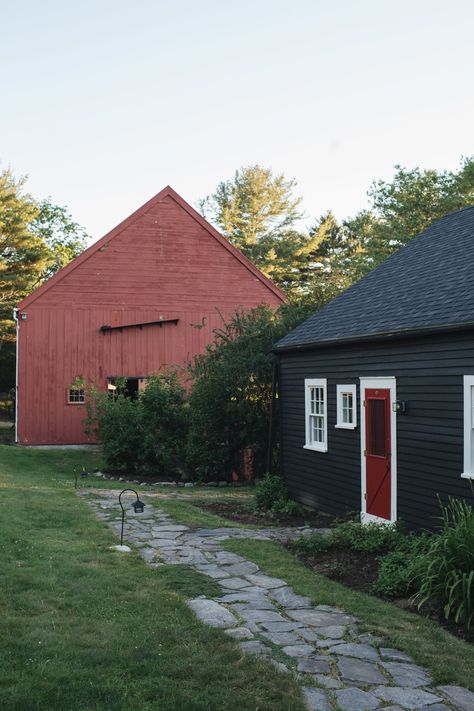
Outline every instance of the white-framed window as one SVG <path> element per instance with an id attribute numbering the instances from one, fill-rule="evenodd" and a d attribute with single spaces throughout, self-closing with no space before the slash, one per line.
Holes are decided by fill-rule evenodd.
<path id="1" fill-rule="evenodd" d="M 464 463 L 463 472 L 461 476 L 468 479 L 474 479 L 474 375 L 465 375 L 463 379 L 464 405 Z"/>
<path id="2" fill-rule="evenodd" d="M 337 428 L 348 429 L 355 429 L 357 425 L 357 409 L 356 405 L 357 401 L 356 388 L 356 384 L 337 384 L 337 422 L 335 426 Z"/>
<path id="3" fill-rule="evenodd" d="M 85 389 L 77 386 L 71 386 L 68 390 L 68 404 L 83 404 L 85 401 Z"/>
<path id="4" fill-rule="evenodd" d="M 327 451 L 327 379 L 305 379 L 305 427 L 306 429 L 305 448 L 323 452 Z"/>

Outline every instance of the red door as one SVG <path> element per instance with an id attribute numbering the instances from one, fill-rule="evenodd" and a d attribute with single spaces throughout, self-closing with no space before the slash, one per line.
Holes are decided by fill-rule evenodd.
<path id="1" fill-rule="evenodd" d="M 366 513 L 381 518 L 391 520 L 391 458 L 390 389 L 365 389 L 365 446 L 366 468 Z"/>

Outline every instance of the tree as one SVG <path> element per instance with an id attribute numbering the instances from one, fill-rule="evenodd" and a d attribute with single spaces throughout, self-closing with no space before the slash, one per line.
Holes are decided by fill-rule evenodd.
<path id="1" fill-rule="evenodd" d="M 71 215 L 66 207 L 53 204 L 50 199 L 45 199 L 38 204 L 38 213 L 31 225 L 33 230 L 45 243 L 49 251 L 49 257 L 47 266 L 42 276 L 42 280 L 47 279 L 81 253 L 86 248 L 88 236 L 84 228 L 74 221 Z"/>
<path id="2" fill-rule="evenodd" d="M 273 175 L 272 170 L 253 165 L 236 171 L 233 179 L 220 182 L 213 194 L 200 201 L 200 208 L 203 215 L 215 223 L 226 237 L 266 274 L 280 284 L 284 284 L 294 250 L 304 241 L 304 237 L 294 229 L 295 224 L 302 216 L 298 209 L 302 199 L 293 195 L 296 184 L 294 180 L 286 180 L 283 174 Z"/>
<path id="3" fill-rule="evenodd" d="M 252 450 L 255 476 L 263 474 L 268 431 L 272 374 L 272 350 L 274 343 L 307 317 L 315 310 L 313 306 L 298 306 L 286 304 L 275 312 L 264 306 L 247 311 L 237 311 L 230 320 L 214 332 L 214 341 L 202 355 L 196 357 L 190 369 L 193 385 L 189 399 L 190 411 L 190 429 L 187 448 L 188 462 L 197 477 L 203 480 L 230 478 L 233 472 L 242 473 L 245 450 Z"/>
<path id="4" fill-rule="evenodd" d="M 389 182 L 378 180 L 373 182 L 368 192 L 371 203 L 370 209 L 359 213 L 345 223 L 344 229 L 351 244 L 357 244 L 357 253 L 351 268 L 352 279 L 359 278 L 381 262 L 436 220 L 451 212 L 472 205 L 474 201 L 474 157 L 462 159 L 458 172 L 414 169 L 410 170 L 397 165 L 394 179 Z"/>
<path id="5" fill-rule="evenodd" d="M 6 390 L 14 386 L 14 371 L 15 351 L 13 345 L 15 338 L 15 324 L 12 316 L 14 306 L 33 290 L 85 249 L 87 236 L 83 228 L 74 221 L 66 208 L 54 205 L 49 199 L 38 202 L 23 190 L 26 178 L 16 180 L 11 171 L 7 170 L 0 174 L 0 347 L 3 351 L 0 361 L 2 372 L 2 388 Z"/>
<path id="6" fill-rule="evenodd" d="M 0 173 L 0 348 L 3 341 L 14 340 L 15 332 L 12 316 L 13 307 L 37 284 L 48 265 L 49 253 L 44 240 L 32 229 L 32 224 L 39 214 L 38 206 L 30 195 L 23 193 L 24 179 L 16 180 L 9 170 Z"/>

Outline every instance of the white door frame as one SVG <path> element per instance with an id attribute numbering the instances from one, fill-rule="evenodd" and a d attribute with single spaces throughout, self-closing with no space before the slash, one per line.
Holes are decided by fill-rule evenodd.
<path id="1" fill-rule="evenodd" d="M 360 378 L 360 421 L 361 443 L 361 523 L 375 522 L 388 524 L 396 522 L 397 518 L 397 450 L 396 427 L 396 413 L 394 410 L 394 404 L 396 401 L 396 380 L 394 376 L 385 376 L 381 377 Z M 366 446 L 365 394 L 366 389 L 378 389 L 390 389 L 391 456 L 391 517 L 390 521 L 386 519 L 367 513 L 366 508 L 366 458 L 364 454 Z"/>

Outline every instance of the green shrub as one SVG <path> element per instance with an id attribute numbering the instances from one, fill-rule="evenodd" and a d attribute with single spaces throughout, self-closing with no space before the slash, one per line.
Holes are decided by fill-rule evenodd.
<path id="1" fill-rule="evenodd" d="M 316 555 L 327 551 L 333 544 L 332 536 L 329 534 L 315 533 L 308 536 L 302 536 L 295 540 L 293 545 L 297 552 L 313 555 Z"/>
<path id="2" fill-rule="evenodd" d="M 279 475 L 266 473 L 263 479 L 255 488 L 255 508 L 259 511 L 271 511 L 274 507 L 278 508 L 284 506 L 288 500 L 288 492 L 285 483 Z"/>
<path id="3" fill-rule="evenodd" d="M 399 542 L 397 550 L 388 553 L 381 558 L 377 579 L 371 591 L 378 596 L 390 598 L 411 596 L 417 589 L 417 582 L 424 573 L 426 566 L 425 554 L 430 544 L 432 537 L 427 534 L 405 536 Z"/>
<path id="4" fill-rule="evenodd" d="M 380 524 L 376 523 L 362 524 L 358 522 L 351 521 L 341 524 L 332 531 L 332 537 L 334 544 L 344 548 L 349 548 L 357 551 L 369 553 L 380 553 L 396 549 L 398 547 L 405 536 L 397 524 Z"/>
<path id="5" fill-rule="evenodd" d="M 180 384 L 176 372 L 149 377 L 146 389 L 134 400 L 124 394 L 119 386 L 113 399 L 109 394 L 90 388 L 87 408 L 88 412 L 86 423 L 87 431 L 94 431 L 103 446 L 104 457 L 107 467 L 131 472 L 154 473 L 158 475 L 174 476 L 179 474 L 184 466 L 184 447 L 187 435 L 188 415 L 185 403 L 185 390 Z"/>
<path id="6" fill-rule="evenodd" d="M 291 516 L 303 516 L 303 508 L 295 501 L 290 499 L 286 485 L 279 475 L 267 473 L 259 484 L 255 487 L 255 507 L 256 511 L 264 511 L 276 514 L 281 513 Z"/>
<path id="7" fill-rule="evenodd" d="M 261 476 L 264 470 L 268 440 L 269 418 L 272 389 L 273 344 L 306 317 L 310 311 L 310 306 L 301 307 L 286 304 L 275 312 L 264 306 L 247 311 L 239 310 L 219 329 L 214 331 L 214 342 L 208 346 L 205 353 L 196 357 L 190 367 L 190 374 L 194 382 L 190 397 L 190 430 L 187 445 L 188 464 L 202 481 L 229 479 L 234 473 L 243 478 L 245 471 L 245 452 L 252 452 L 252 465 L 254 476 Z"/>
<path id="8" fill-rule="evenodd" d="M 443 608 L 446 619 L 452 617 L 456 623 L 464 624 L 469 630 L 474 616 L 474 512 L 472 507 L 467 501 L 450 498 L 448 504 L 442 507 L 441 532 L 433 536 L 431 543 L 425 555 L 426 565 L 422 575 L 414 576 L 414 583 L 419 588 L 415 598 L 420 607 L 426 603 L 440 604 Z"/>
<path id="9" fill-rule="evenodd" d="M 281 508 L 272 507 L 272 511 L 275 513 L 280 513 L 295 517 L 303 517 L 304 513 L 303 507 L 297 502 L 289 498 L 285 503 L 281 502 Z M 278 506 L 280 506 L 280 502 L 278 502 Z"/>

